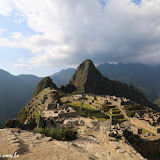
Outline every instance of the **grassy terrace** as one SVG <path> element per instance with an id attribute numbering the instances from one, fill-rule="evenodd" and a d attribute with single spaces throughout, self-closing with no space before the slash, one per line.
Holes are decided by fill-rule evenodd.
<path id="1" fill-rule="evenodd" d="M 121 113 L 115 106 L 114 108 L 110 108 L 108 112 L 107 113 L 106 111 L 107 115 L 112 116 L 112 118 L 117 118 L 119 121 L 124 122 L 125 120 L 123 114 L 121 114 Z M 112 112 L 111 113 L 111 111 L 112 111 Z"/>
<path id="2" fill-rule="evenodd" d="M 132 112 L 137 113 L 138 112 L 142 112 L 143 113 L 145 111 L 143 107 L 139 106 L 131 105 L 123 105 L 124 108 L 123 109 L 127 114 L 130 118 L 132 116 Z"/>
<path id="3" fill-rule="evenodd" d="M 75 106 L 81 106 L 81 102 L 77 101 L 73 101 L 71 103 L 67 103 L 70 105 Z M 95 109 L 91 107 L 89 107 L 91 106 L 87 104 L 83 104 L 82 107 L 85 108 L 95 110 L 97 109 Z"/>
<path id="4" fill-rule="evenodd" d="M 106 115 L 95 109 L 91 107 L 89 106 L 91 105 L 83 104 L 81 107 L 81 102 L 75 101 L 72 102 L 67 104 L 69 105 L 77 111 L 78 115 L 88 117 L 95 119 L 98 119 L 96 120 L 103 122 L 101 121 L 105 121 L 110 118 L 109 117 L 109 116 Z"/>

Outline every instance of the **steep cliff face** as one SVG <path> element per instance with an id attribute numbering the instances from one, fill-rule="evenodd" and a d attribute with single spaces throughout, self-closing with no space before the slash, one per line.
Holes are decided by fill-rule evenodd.
<path id="1" fill-rule="evenodd" d="M 147 100 L 140 90 L 129 84 L 123 83 L 118 81 L 114 81 L 102 76 L 100 72 L 97 70 L 95 66 L 91 60 L 85 60 L 84 62 L 80 64 L 72 77 L 70 81 L 70 83 L 77 87 L 79 93 L 86 93 L 108 95 L 115 95 L 121 97 L 125 97 L 130 99 L 142 105 L 145 105 L 150 106 L 157 110 L 159 110 L 159 107 L 152 103 Z"/>
<path id="2" fill-rule="evenodd" d="M 39 94 L 42 90 L 48 87 L 50 87 L 52 89 L 57 89 L 57 87 L 50 78 L 51 77 L 46 77 L 42 79 L 37 86 L 35 91 L 33 95 L 33 97 L 34 97 Z"/>

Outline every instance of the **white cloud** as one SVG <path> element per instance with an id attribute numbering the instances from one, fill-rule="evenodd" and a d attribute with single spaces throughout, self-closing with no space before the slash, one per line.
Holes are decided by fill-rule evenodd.
<path id="1" fill-rule="evenodd" d="M 14 67 L 18 67 L 19 69 L 19 67 L 26 68 L 31 67 L 31 65 L 24 63 L 17 63 L 19 64 L 14 64 Z"/>
<path id="2" fill-rule="evenodd" d="M 24 62 L 24 61 L 21 57 L 20 59 L 19 57 L 18 62 Z"/>
<path id="3" fill-rule="evenodd" d="M 0 0 L 0 14 L 6 16 L 7 16 L 10 14 L 8 13 L 12 11 L 12 7 L 13 3 L 12 5 L 12 0 Z"/>
<path id="4" fill-rule="evenodd" d="M 0 29 L 0 35 L 6 31 L 5 29 L 1 28 Z"/>
<path id="5" fill-rule="evenodd" d="M 160 0 L 142 0 L 138 6 L 130 0 L 108 0 L 105 6 L 103 8 L 99 0 L 67 0 L 69 1 L 63 0 L 23 0 L 19 1 L 15 0 L 5 1 L 7 0 L 1 0 L 0 14 L 4 15 L 8 15 L 13 9 L 25 19 L 30 27 L 38 33 L 34 36 L 26 37 L 20 33 L 14 33 L 8 38 L 0 38 L 0 45 L 2 46 L 20 48 L 25 48 L 31 50 L 34 56 L 27 62 L 33 65 L 58 66 L 60 65 L 65 66 L 75 65 L 87 58 L 91 58 L 97 63 L 101 63 L 106 61 L 123 62 L 131 62 L 154 63 L 160 64 L 159 56 L 160 54 Z M 39 31 L 44 35 L 38 35 Z M 5 10 L 5 5 L 7 9 Z"/>

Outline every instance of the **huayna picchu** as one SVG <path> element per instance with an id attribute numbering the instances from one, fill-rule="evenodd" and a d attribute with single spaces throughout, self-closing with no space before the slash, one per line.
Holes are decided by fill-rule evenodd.
<path id="1" fill-rule="evenodd" d="M 117 81 L 111 80 L 108 78 L 107 77 L 103 77 L 99 71 L 97 70 L 95 66 L 91 60 L 85 60 L 84 62 L 80 64 L 72 77 L 70 81 L 70 83 L 74 85 L 78 89 L 78 93 L 83 93 L 101 95 L 114 95 L 120 97 L 125 97 L 142 105 L 144 105 L 152 107 L 152 108 L 157 110 L 160 111 L 160 108 L 156 105 L 148 101 L 140 90 L 129 84 L 124 83 Z"/>

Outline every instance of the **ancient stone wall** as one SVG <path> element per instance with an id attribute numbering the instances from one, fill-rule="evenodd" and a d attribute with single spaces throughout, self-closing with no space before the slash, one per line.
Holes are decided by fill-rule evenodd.
<path id="1" fill-rule="evenodd" d="M 149 123 L 143 120 L 141 120 L 135 117 L 131 118 L 130 119 L 131 123 L 132 123 L 141 127 L 154 133 L 157 134 L 157 127 L 155 126 L 150 125 Z"/>
<path id="2" fill-rule="evenodd" d="M 77 112 L 67 112 L 63 113 L 59 113 L 58 116 L 59 118 L 66 117 L 76 117 L 77 116 Z"/>

